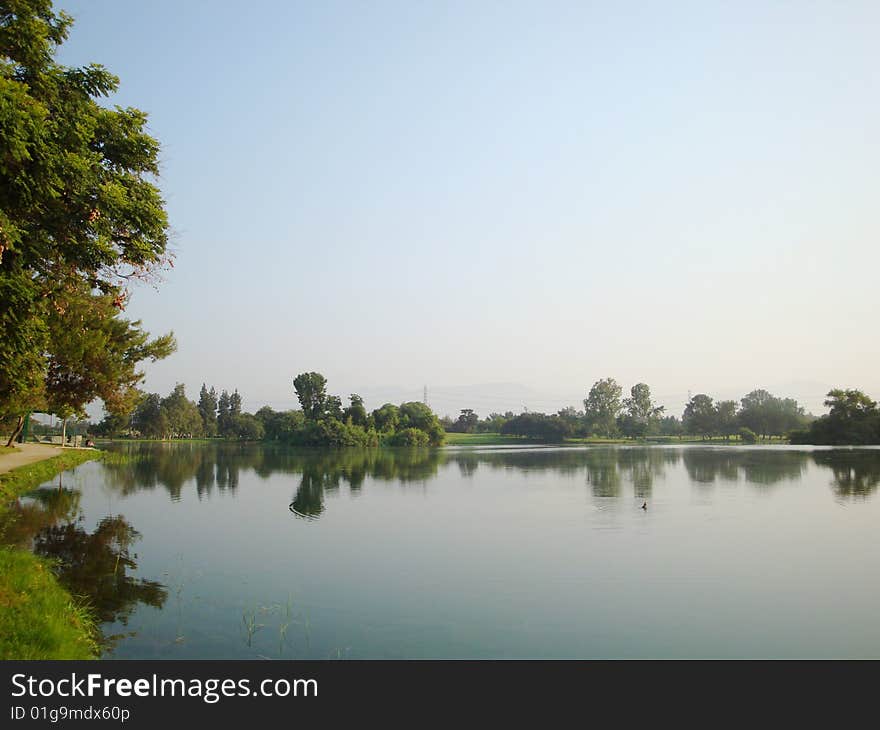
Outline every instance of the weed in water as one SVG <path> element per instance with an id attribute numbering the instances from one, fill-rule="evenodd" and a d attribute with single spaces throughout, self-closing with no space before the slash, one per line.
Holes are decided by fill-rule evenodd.
<path id="1" fill-rule="evenodd" d="M 243 610 L 242 620 L 246 633 L 246 642 L 248 647 L 251 647 L 254 634 L 261 628 L 263 627 L 263 624 L 258 624 L 256 620 L 257 613 L 257 609 L 249 610 Z"/>

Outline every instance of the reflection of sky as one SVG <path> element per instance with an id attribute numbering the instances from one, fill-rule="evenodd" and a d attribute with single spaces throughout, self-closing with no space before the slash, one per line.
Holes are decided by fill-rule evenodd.
<path id="1" fill-rule="evenodd" d="M 831 469 L 817 465 L 807 450 L 692 449 L 599 449 L 504 453 L 482 450 L 465 477 L 457 455 L 440 464 L 435 476 L 408 483 L 367 477 L 356 494 L 345 485 L 324 493 L 324 512 L 315 521 L 300 520 L 287 509 L 300 481 L 299 475 L 276 472 L 265 478 L 243 469 L 235 493 L 212 492 L 198 499 L 193 480 L 185 482 L 176 503 L 162 487 L 113 498 L 112 484 L 101 484 L 103 467 L 94 463 L 82 469 L 83 507 L 89 528 L 110 510 L 123 514 L 144 537 L 136 546 L 140 576 L 158 579 L 170 587 L 165 610 L 140 609 L 130 623 L 142 633 L 119 647 L 117 656 L 278 656 L 279 606 L 292 594 L 298 609 L 309 613 L 309 646 L 302 642 L 297 655 L 322 658 L 340 649 L 348 656 L 583 656 L 879 656 L 880 648 L 874 626 L 880 595 L 868 576 L 880 569 L 880 549 L 875 538 L 880 499 L 843 499 L 833 490 Z M 618 480 L 616 493 L 596 492 L 583 459 L 591 459 Z M 262 609 L 264 626 L 248 648 L 240 636 L 243 610 Z M 651 478 L 646 512 L 632 482 L 633 466 Z M 179 622 L 186 640 L 173 644 Z"/>

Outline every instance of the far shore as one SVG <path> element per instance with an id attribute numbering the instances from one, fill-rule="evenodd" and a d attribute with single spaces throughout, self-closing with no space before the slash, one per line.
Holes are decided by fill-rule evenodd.
<path id="1" fill-rule="evenodd" d="M 640 446 L 663 445 L 685 445 L 692 444 L 744 446 L 779 445 L 789 443 L 788 439 L 779 437 L 769 437 L 750 444 L 738 438 L 687 436 L 649 437 L 641 439 L 592 437 L 586 438 L 568 438 L 561 442 L 555 442 L 525 437 L 502 434 L 496 432 L 474 433 L 447 432 L 443 446 L 503 446 L 550 445 L 554 446 L 613 445 L 636 445 Z M 161 439 L 139 438 L 99 438 L 94 439 L 98 444 L 117 443 L 259 443 L 281 445 L 279 441 L 251 441 L 218 437 L 214 438 L 183 438 Z"/>

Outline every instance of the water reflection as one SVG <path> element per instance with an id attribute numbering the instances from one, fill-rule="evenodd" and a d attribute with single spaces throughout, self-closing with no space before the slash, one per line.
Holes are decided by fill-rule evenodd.
<path id="1" fill-rule="evenodd" d="M 287 466 L 292 466 L 292 470 L 301 472 L 300 482 L 289 508 L 292 513 L 306 519 L 317 519 L 324 510 L 324 493 L 337 491 L 345 483 L 353 493 L 358 493 L 367 477 L 383 481 L 395 480 L 404 483 L 425 481 L 436 476 L 443 453 L 435 449 L 373 449 L 368 450 L 310 451 L 297 453 L 293 465 L 287 460 Z"/>
<path id="2" fill-rule="evenodd" d="M 593 498 L 617 499 L 628 489 L 636 499 L 650 499 L 656 482 L 665 478 L 667 469 L 682 462 L 689 481 L 698 486 L 739 483 L 764 488 L 800 480 L 811 464 L 830 470 L 836 496 L 865 498 L 880 485 L 880 450 L 846 450 L 812 451 L 790 449 L 684 448 L 632 447 L 457 450 L 415 449 L 383 449 L 299 450 L 249 444 L 135 444 L 114 446 L 129 456 L 124 462 L 107 464 L 113 487 L 124 495 L 144 489 L 165 488 L 172 500 L 178 501 L 186 485 L 192 481 L 199 499 L 218 493 L 236 494 L 241 473 L 250 470 L 265 480 L 277 473 L 290 474 L 299 480 L 288 507 L 293 514 L 306 519 L 317 519 L 326 511 L 325 495 L 346 486 L 353 494 L 361 490 L 366 480 L 426 483 L 436 478 L 442 469 L 455 467 L 462 478 L 475 479 L 481 469 L 582 476 Z"/>
<path id="3" fill-rule="evenodd" d="M 88 605 L 100 622 L 118 622 L 124 625 L 139 603 L 161 608 L 167 597 L 167 591 L 161 583 L 132 576 L 137 568 L 137 555 L 130 549 L 141 536 L 122 515 L 104 517 L 90 533 L 84 526 L 84 517 L 80 508 L 81 491 L 60 486 L 36 490 L 13 502 L 0 527 L 3 543 L 31 549 L 37 554 L 52 560 L 53 570 L 62 585 Z M 110 650 L 118 636 L 104 636 L 103 641 L 105 650 Z"/>
<path id="4" fill-rule="evenodd" d="M 305 594 L 302 623 L 306 637 L 313 636 L 307 607 L 314 607 L 322 626 L 314 635 L 316 646 L 332 648 L 337 627 L 361 626 L 357 641 L 375 647 L 364 655 L 381 655 L 394 633 L 387 633 L 385 612 L 399 616 L 402 636 L 439 602 L 435 629 L 466 600 L 468 615 L 478 615 L 484 597 L 482 573 L 497 573 L 502 596 L 522 595 L 514 565 L 529 564 L 534 575 L 547 575 L 543 589 L 562 613 L 593 598 L 577 589 L 599 580 L 622 591 L 608 605 L 631 605 L 633 595 L 641 595 L 653 570 L 672 576 L 678 564 L 687 579 L 705 567 L 708 577 L 755 571 L 755 584 L 764 592 L 764 562 L 725 564 L 724 555 L 737 556 L 743 528 L 784 553 L 789 543 L 772 541 L 787 528 L 775 522 L 769 531 L 765 507 L 780 496 L 785 505 L 772 519 L 795 518 L 801 496 L 807 509 L 821 509 L 823 502 L 840 515 L 831 498 L 862 503 L 874 498 L 880 486 L 880 450 L 700 447 L 590 447 L 586 448 L 298 450 L 252 444 L 212 443 L 204 444 L 123 444 L 112 447 L 123 456 L 79 468 L 75 485 L 45 487 L 14 502 L 11 521 L 0 527 L 4 540 L 55 560 L 61 584 L 87 599 L 102 622 L 137 630 L 138 637 L 117 647 L 121 654 L 134 644 L 147 654 L 169 648 L 192 657 L 224 655 L 236 641 L 250 651 L 283 653 L 295 615 L 291 595 Z M 184 578 L 177 583 L 166 570 L 177 558 L 191 560 L 206 576 L 187 604 L 181 600 Z M 691 563 L 683 536 L 691 530 L 728 548 L 700 555 L 701 564 Z M 633 559 L 632 535 L 641 545 L 659 548 L 664 561 L 642 569 L 642 554 Z M 480 649 L 487 656 L 501 655 L 519 628 Z M 485 637 L 514 601 L 486 612 Z M 521 648 L 524 655 L 545 655 L 547 635 Z M 427 600 L 428 582 L 412 591 L 422 576 L 438 576 L 438 591 Z M 787 558 L 803 554 L 806 565 L 816 561 L 810 540 Z M 379 587 L 365 578 L 375 566 L 388 564 Z M 522 541 L 522 535 L 534 529 L 561 539 Z M 294 547 L 299 555 L 321 556 L 315 560 L 285 560 Z M 865 526 L 871 524 L 869 507 L 857 504 Z M 137 616 L 139 605 L 166 609 Z M 136 525 L 145 533 L 140 561 Z M 735 600 L 743 584 L 732 581 L 730 596 Z M 667 594 L 659 591 L 652 602 L 662 606 Z M 279 618 L 270 633 L 265 615 Z M 445 633 L 432 647 L 446 647 Z M 638 508 L 649 501 L 648 519 Z M 706 509 L 725 500 L 725 510 Z M 699 603 L 704 595 L 696 592 L 689 600 Z M 242 643 L 242 627 L 251 627 Z"/>
<path id="5" fill-rule="evenodd" d="M 875 492 L 880 484 L 880 452 L 873 450 L 833 450 L 829 451 L 817 452 L 814 457 L 816 463 L 830 469 L 833 477 L 832 486 L 838 498 L 849 498 L 866 499 Z"/>
<path id="6" fill-rule="evenodd" d="M 683 450 L 683 462 L 691 481 L 700 484 L 711 484 L 717 482 L 735 483 L 742 479 L 751 485 L 770 486 L 783 482 L 800 480 L 814 455 L 809 452 L 792 450 L 764 449 L 743 450 L 724 448 L 705 449 L 701 447 Z"/>
<path id="7" fill-rule="evenodd" d="M 34 551 L 42 556 L 57 560 L 59 581 L 74 594 L 87 597 L 90 606 L 101 622 L 117 622 L 124 624 L 139 602 L 160 609 L 167 597 L 167 591 L 160 582 L 133 577 L 129 573 L 137 569 L 136 555 L 131 550 L 133 544 L 140 538 L 140 534 L 122 516 L 104 517 L 91 534 L 74 522 L 46 526 L 34 538 Z"/>

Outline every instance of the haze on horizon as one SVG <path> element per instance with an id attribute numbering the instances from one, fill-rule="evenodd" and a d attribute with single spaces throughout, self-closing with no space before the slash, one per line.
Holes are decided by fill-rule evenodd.
<path id="1" fill-rule="evenodd" d="M 58 0 L 77 21 L 58 58 L 69 66 L 100 62 L 122 79 L 113 103 L 143 108 L 162 147 L 162 185 L 172 224 L 175 265 L 159 288 L 136 287 L 127 313 L 155 334 L 175 330 L 179 352 L 147 369 L 146 389 L 164 394 L 181 381 L 194 399 L 202 382 L 243 393 L 245 409 L 294 406 L 292 377 L 308 369 L 325 373 L 333 393 L 361 392 L 373 408 L 384 400 L 420 399 L 424 383 L 435 411 L 546 410 L 580 402 L 595 379 L 614 376 L 626 389 L 641 380 L 677 415 L 689 391 L 734 398 L 758 386 L 797 398 L 816 413 L 828 386 L 857 387 L 880 397 L 880 348 L 876 339 L 878 240 L 880 5 L 874 2 L 742 3 L 697 2 L 647 3 L 289 3 L 200 3 Z"/>

